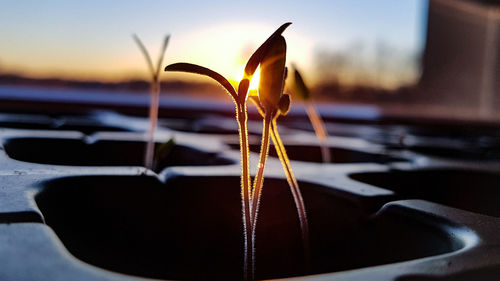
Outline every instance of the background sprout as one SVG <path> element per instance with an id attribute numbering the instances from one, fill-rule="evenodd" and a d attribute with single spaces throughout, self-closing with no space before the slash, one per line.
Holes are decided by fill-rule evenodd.
<path id="1" fill-rule="evenodd" d="M 147 143 L 145 153 L 145 168 L 153 170 L 154 146 L 154 135 L 157 124 L 159 103 L 160 85 L 159 77 L 160 73 L 160 69 L 164 56 L 170 37 L 170 35 L 165 36 L 159 55 L 156 65 L 154 65 L 148 52 L 144 45 L 137 35 L 134 34 L 133 37 L 145 59 L 151 76 L 151 100 L 149 110 L 149 115 L 150 125 L 149 130 L 147 134 Z"/>
<path id="2" fill-rule="evenodd" d="M 292 23 L 285 23 L 274 32 L 251 56 L 245 67 L 244 76 L 238 85 L 238 91 L 232 86 L 228 80 L 218 73 L 207 68 L 198 65 L 186 63 L 177 63 L 169 65 L 165 68 L 165 71 L 179 71 L 198 74 L 207 76 L 217 81 L 227 92 L 231 97 L 235 104 L 236 112 L 236 119 L 239 127 L 241 162 L 241 190 L 244 236 L 244 278 L 252 280 L 254 278 L 255 264 L 254 241 L 254 232 L 255 226 L 252 218 L 250 206 L 253 200 L 252 196 L 251 181 L 249 170 L 249 155 L 248 136 L 247 121 L 248 117 L 247 112 L 247 101 L 250 82 L 257 68 L 261 63 L 276 40 L 281 40 L 281 33 Z"/>
<path id="3" fill-rule="evenodd" d="M 295 65 L 293 65 L 294 74 L 293 76 L 291 89 L 294 94 L 299 98 L 305 102 L 307 114 L 314 129 L 315 133 L 320 143 L 323 163 L 327 163 L 331 162 L 331 158 L 330 151 L 327 144 L 327 134 L 324 123 L 321 118 L 314 105 L 309 89 L 306 85 L 299 71 Z"/>

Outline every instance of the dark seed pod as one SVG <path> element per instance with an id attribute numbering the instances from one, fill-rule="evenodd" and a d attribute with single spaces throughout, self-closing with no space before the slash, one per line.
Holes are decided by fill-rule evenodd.
<path id="1" fill-rule="evenodd" d="M 280 114 L 284 116 L 287 115 L 290 109 L 291 101 L 291 97 L 289 94 L 285 94 L 281 96 L 279 103 L 279 108 Z"/>

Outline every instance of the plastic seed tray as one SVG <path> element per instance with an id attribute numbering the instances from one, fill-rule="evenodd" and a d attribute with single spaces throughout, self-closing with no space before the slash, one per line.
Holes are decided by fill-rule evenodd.
<path id="1" fill-rule="evenodd" d="M 243 246 L 240 190 L 238 140 L 236 124 L 229 116 L 215 114 L 194 118 L 185 118 L 188 114 L 160 120 L 156 143 L 160 144 L 174 137 L 175 143 L 165 159 L 157 163 L 155 170 L 146 172 L 142 166 L 145 146 L 144 135 L 147 119 L 100 111 L 82 115 L 0 114 L 0 176 L 0 280 L 144 280 L 148 279 L 199 280 L 238 280 L 242 278 Z M 310 264 L 306 267 L 302 251 L 299 223 L 293 200 L 275 152 L 271 146 L 257 228 L 256 253 L 256 275 L 258 279 L 403 281 L 430 280 L 500 280 L 500 152 L 495 134 L 481 131 L 464 132 L 456 130 L 404 124 L 369 124 L 331 121 L 327 124 L 332 163 L 321 163 L 321 151 L 304 115 L 284 119 L 279 127 L 305 200 L 309 220 L 311 256 Z M 259 150 L 261 121 L 251 120 L 249 124 L 253 171 Z"/>

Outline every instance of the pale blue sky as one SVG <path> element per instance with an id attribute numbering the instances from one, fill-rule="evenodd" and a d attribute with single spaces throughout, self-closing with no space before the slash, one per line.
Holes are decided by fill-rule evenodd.
<path id="1" fill-rule="evenodd" d="M 214 65 L 222 68 L 223 54 L 233 60 L 236 53 L 241 55 L 244 48 L 257 47 L 277 26 L 289 20 L 294 24 L 284 33 L 289 43 L 289 60 L 302 61 L 306 69 L 311 67 L 313 52 L 318 49 L 341 49 L 356 41 L 369 45 L 381 39 L 394 47 L 412 52 L 420 50 L 424 40 L 427 0 L 383 0 L 263 1 L 195 1 L 191 0 L 181 1 L 89 0 L 83 1 L 67 0 L 63 1 L 49 0 L 2 1 L 0 12 L 0 71 L 15 70 L 38 76 L 58 76 L 112 79 L 126 78 L 144 72 L 144 64 L 130 36 L 135 31 L 152 50 L 155 56 L 163 35 L 167 33 L 172 34 L 172 40 L 167 52 L 166 63 L 181 60 L 192 60 L 197 63 Z M 231 72 L 232 67 L 220 71 Z M 228 54 L 230 48 L 235 49 L 234 53 Z M 215 49 L 221 45 L 219 54 Z"/>

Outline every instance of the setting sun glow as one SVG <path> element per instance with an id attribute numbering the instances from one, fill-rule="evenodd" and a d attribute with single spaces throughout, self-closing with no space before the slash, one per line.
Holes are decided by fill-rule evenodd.
<path id="1" fill-rule="evenodd" d="M 50 78 L 85 81 L 117 82 L 150 79 L 145 74 L 146 67 L 131 38 L 132 33 L 140 34 L 145 44 L 155 53 L 161 48 L 159 38 L 171 33 L 172 39 L 165 56 L 164 65 L 178 61 L 183 61 L 209 67 L 237 83 L 243 71 L 241 67 L 255 50 L 269 35 L 269 31 L 285 20 L 295 23 L 285 33 L 287 40 L 287 61 L 296 63 L 311 86 L 332 81 L 339 81 L 347 86 L 356 83 L 394 88 L 416 81 L 420 72 L 419 63 L 413 59 L 420 57 L 425 41 L 426 26 L 423 21 L 428 1 L 417 0 L 384 2 L 361 0 L 352 1 L 330 0 L 315 1 L 311 4 L 305 1 L 255 1 L 250 5 L 244 1 L 225 1 L 216 5 L 207 1 L 157 1 L 147 0 L 139 3 L 131 0 L 113 1 L 48 1 L 23 0 L 19 1 L 7 1 L 0 11 L 0 21 L 2 40 L 0 48 L 0 74 L 13 74 L 37 78 Z M 161 74 L 163 80 L 204 83 L 201 77 L 192 77 L 179 73 Z M 255 76 L 250 87 L 256 90 L 259 78 Z M 243 11 L 253 17 L 238 17 L 238 12 Z"/>
<path id="2" fill-rule="evenodd" d="M 249 86 L 249 91 L 258 90 L 258 88 L 260 77 L 260 65 L 256 70 L 254 76 L 253 76 Z M 240 82 L 244 75 L 244 70 L 245 66 L 242 66 L 238 71 L 235 77 L 235 81 L 238 83 Z"/>

